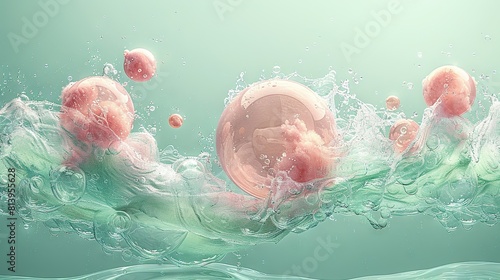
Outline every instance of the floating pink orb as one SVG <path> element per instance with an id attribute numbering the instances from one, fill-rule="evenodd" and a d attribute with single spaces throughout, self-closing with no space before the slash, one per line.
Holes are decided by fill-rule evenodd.
<path id="1" fill-rule="evenodd" d="M 399 108 L 400 104 L 400 99 L 396 96 L 388 96 L 386 100 L 386 108 L 389 110 L 395 110 Z"/>
<path id="2" fill-rule="evenodd" d="M 289 80 L 269 80 L 254 84 L 240 92 L 235 98 L 225 109 L 220 119 L 216 133 L 216 143 L 217 151 L 222 167 L 234 183 L 249 194 L 259 198 L 264 198 L 268 196 L 270 189 L 270 184 L 276 173 L 280 171 L 286 172 L 290 178 L 297 182 L 305 182 L 327 176 L 332 167 L 333 155 L 329 146 L 336 137 L 334 118 L 326 103 L 316 94 L 304 85 Z"/>
<path id="3" fill-rule="evenodd" d="M 447 117 L 458 116 L 468 111 L 473 103 L 476 96 L 476 84 L 474 80 L 467 72 L 460 68 L 455 66 L 442 66 L 431 72 L 422 82 L 424 99 L 427 105 L 431 106 L 439 100 L 442 102 L 436 108 L 442 116 Z"/>
<path id="4" fill-rule="evenodd" d="M 95 76 L 83 79 L 73 84 L 68 85 L 62 92 L 62 106 L 60 117 L 62 127 L 75 136 L 80 141 L 87 143 L 91 143 L 102 148 L 108 148 L 114 141 L 126 139 L 130 132 L 132 127 L 134 116 L 134 109 L 132 101 L 126 90 L 117 82 L 105 76 Z"/>
<path id="5" fill-rule="evenodd" d="M 396 152 L 401 153 L 405 151 L 411 143 L 416 137 L 419 129 L 419 125 L 415 121 L 408 119 L 403 119 L 395 122 L 391 128 L 389 134 L 389 139 L 394 141 L 394 148 Z"/>
<path id="6" fill-rule="evenodd" d="M 156 70 L 156 61 L 153 55 L 149 50 L 138 48 L 131 51 L 125 50 L 124 55 L 124 70 L 127 76 L 131 79 L 138 82 L 142 82 L 150 80 L 153 76 Z"/>
<path id="7" fill-rule="evenodd" d="M 169 125 L 173 128 L 179 128 L 181 127 L 183 123 L 183 119 L 181 115 L 177 114 L 173 114 L 169 117 L 168 122 L 169 120 Z"/>

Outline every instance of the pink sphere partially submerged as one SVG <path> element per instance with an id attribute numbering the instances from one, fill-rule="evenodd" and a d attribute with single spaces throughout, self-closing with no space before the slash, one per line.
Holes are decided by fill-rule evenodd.
<path id="1" fill-rule="evenodd" d="M 424 100 L 428 106 L 432 106 L 440 99 L 441 103 L 437 107 L 438 113 L 443 116 L 446 117 L 458 116 L 468 111 L 473 103 L 476 96 L 476 84 L 474 80 L 467 72 L 460 68 L 455 66 L 442 66 L 431 72 L 422 82 Z"/>
<path id="2" fill-rule="evenodd" d="M 131 51 L 125 50 L 124 55 L 124 70 L 127 76 L 131 79 L 138 82 L 142 82 L 150 80 L 153 76 L 156 70 L 156 61 L 153 55 L 149 50 L 138 48 Z"/>
<path id="3" fill-rule="evenodd" d="M 414 121 L 410 119 L 402 119 L 395 122 L 391 128 L 389 134 L 389 139 L 394 141 L 394 148 L 396 152 L 400 153 L 404 152 L 413 141 L 416 137 L 419 129 L 419 125 Z"/>
<path id="4" fill-rule="evenodd" d="M 280 171 L 286 172 L 290 178 L 297 182 L 305 182 L 327 176 L 332 166 L 333 156 L 329 146 L 336 136 L 334 118 L 326 103 L 310 89 L 301 84 L 286 80 L 270 80 L 254 84 L 240 92 L 230 104 L 225 108 L 218 125 L 216 135 L 216 143 L 217 151 L 222 167 L 234 183 L 248 193 L 259 198 L 264 198 L 268 195 L 270 190 L 269 186 L 276 173 Z"/>
<path id="5" fill-rule="evenodd" d="M 102 148 L 108 148 L 114 141 L 126 139 L 130 132 L 132 127 L 134 116 L 134 109 L 132 101 L 126 90 L 117 82 L 105 76 L 95 76 L 83 79 L 73 84 L 68 85 L 62 92 L 62 106 L 60 117 L 62 127 L 72 134 L 80 141 L 87 143 L 91 143 Z"/>

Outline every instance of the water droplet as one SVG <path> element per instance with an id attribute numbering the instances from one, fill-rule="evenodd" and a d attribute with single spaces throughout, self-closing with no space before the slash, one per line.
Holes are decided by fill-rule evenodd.
<path id="1" fill-rule="evenodd" d="M 440 141 L 439 137 L 435 134 L 431 134 L 428 138 L 426 142 L 426 146 L 427 146 L 429 150 L 433 151 L 434 150 L 439 146 L 440 142 Z"/>
<path id="2" fill-rule="evenodd" d="M 490 41 L 492 39 L 490 35 L 485 35 L 484 39 L 487 41 Z"/>
<path id="3" fill-rule="evenodd" d="M 133 257 L 133 253 L 128 249 L 126 249 L 122 251 L 122 257 L 123 261 L 128 262 L 130 262 L 131 261 Z"/>
<path id="4" fill-rule="evenodd" d="M 205 168 L 203 164 L 196 159 L 192 158 L 186 158 L 188 159 L 183 158 L 173 163 L 173 169 L 183 177 L 186 179 L 197 179 L 201 177 L 205 172 Z"/>
<path id="5" fill-rule="evenodd" d="M 418 58 L 422 58 L 423 54 L 422 52 L 417 52 L 417 56 Z"/>
<path id="6" fill-rule="evenodd" d="M 54 196 L 60 201 L 65 204 L 73 204 L 77 202 L 83 195 L 85 191 L 86 185 L 86 180 L 84 172 L 79 168 L 75 166 L 60 166 L 60 167 L 50 172 L 50 183 Z"/>
<path id="7" fill-rule="evenodd" d="M 277 66 L 277 65 L 273 67 L 273 73 L 276 74 L 280 73 L 280 66 Z"/>
<path id="8" fill-rule="evenodd" d="M 45 64 L 44 67 L 47 68 L 50 66 L 47 64 Z"/>
<path id="9" fill-rule="evenodd" d="M 103 68 L 103 76 L 106 76 L 111 77 L 117 74 L 118 72 L 111 63 L 106 63 Z"/>
<path id="10" fill-rule="evenodd" d="M 117 233 L 121 233 L 126 231 L 131 228 L 131 224 L 132 222 L 130 217 L 129 214 L 123 211 L 117 211 L 117 212 L 110 216 L 109 220 L 108 221 L 108 225 Z"/>

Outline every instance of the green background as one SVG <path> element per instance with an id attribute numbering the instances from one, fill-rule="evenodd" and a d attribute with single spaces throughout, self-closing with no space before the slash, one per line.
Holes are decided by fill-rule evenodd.
<path id="1" fill-rule="evenodd" d="M 0 4 L 0 61 L 2 73 L 0 88 L 2 104 L 24 92 L 30 99 L 60 102 L 60 91 L 69 81 L 100 74 L 105 63 L 112 63 L 121 73 L 124 49 L 148 48 L 158 60 L 158 77 L 145 84 L 130 82 L 122 73 L 119 80 L 128 83 L 127 88 L 133 97 L 137 113 L 140 117 L 134 125 L 134 131 L 150 126 L 156 128 L 156 137 L 160 149 L 172 144 L 184 155 L 197 155 L 214 144 L 207 139 L 215 130 L 228 90 L 233 89 L 242 71 L 248 84 L 258 81 L 260 76 L 271 77 L 274 66 L 279 65 L 284 74 L 295 72 L 311 78 L 323 77 L 331 68 L 337 72 L 337 82 L 349 80 L 351 92 L 364 102 L 383 107 L 387 95 L 398 95 L 401 100 L 401 111 L 419 120 L 424 108 L 421 80 L 436 67 L 447 64 L 457 65 L 469 72 L 478 82 L 478 101 L 484 92 L 500 91 L 500 79 L 495 70 L 500 63 L 500 58 L 497 54 L 500 37 L 499 1 L 340 1 L 326 0 L 306 1 L 266 0 L 130 1 L 68 0 L 12 1 L 2 0 Z M 375 231 L 363 217 L 335 216 L 333 221 L 329 220 L 302 234 L 292 234 L 277 244 L 263 244 L 227 257 L 224 261 L 268 273 L 283 274 L 298 266 L 308 277 L 336 279 L 420 269 L 461 261 L 500 261 L 500 226 L 489 227 L 478 223 L 472 230 L 461 229 L 449 234 L 437 221 L 425 216 L 392 218 L 388 228 Z M 41 276 L 71 276 L 134 263 L 122 261 L 119 255 L 106 255 L 95 241 L 86 241 L 73 234 L 51 234 L 41 225 L 32 224 L 26 229 L 18 227 L 18 275 Z M 326 260 L 314 259 L 314 250 L 322 243 L 317 239 L 330 239 L 338 245 Z M 180 113 L 186 120 L 181 129 L 172 130 L 166 121 L 171 113 Z M 341 48 L 350 45 L 355 52 L 348 56 Z M 0 231 L 1 246 L 6 246 L 3 226 Z M 8 274 L 1 257 L 0 274 Z M 381 22 L 378 16 L 394 11 Z M 7 252 L 7 248 L 1 247 L 0 256 Z"/>

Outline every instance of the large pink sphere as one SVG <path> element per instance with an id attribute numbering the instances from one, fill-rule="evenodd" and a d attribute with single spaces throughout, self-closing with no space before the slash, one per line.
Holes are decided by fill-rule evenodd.
<path id="1" fill-rule="evenodd" d="M 439 98 L 441 102 L 436 109 L 442 116 L 447 117 L 458 116 L 468 111 L 473 103 L 476 96 L 476 85 L 474 80 L 467 72 L 460 68 L 455 66 L 442 66 L 431 72 L 422 82 L 424 100 L 428 106 L 432 106 Z"/>
<path id="2" fill-rule="evenodd" d="M 304 85 L 289 80 L 268 80 L 254 84 L 240 92 L 230 104 L 225 108 L 218 125 L 216 135 L 216 143 L 217 151 L 222 167 L 234 183 L 248 193 L 259 198 L 264 198 L 269 194 L 271 181 L 277 172 L 282 171 L 286 172 L 290 178 L 297 182 L 305 182 L 327 176 L 332 166 L 333 155 L 329 147 L 336 136 L 334 118 L 326 103 L 316 94 Z"/>
<path id="3" fill-rule="evenodd" d="M 86 143 L 91 143 L 103 148 L 108 148 L 111 143 L 118 140 L 124 140 L 129 134 L 132 127 L 134 116 L 134 109 L 132 101 L 126 90 L 117 82 L 105 76 L 95 76 L 83 79 L 73 84 L 68 85 L 62 92 L 62 106 L 60 117 L 61 125 L 79 140 Z"/>
<path id="4" fill-rule="evenodd" d="M 153 76 L 156 70 L 156 61 L 153 55 L 149 50 L 138 48 L 130 51 L 125 50 L 124 55 L 124 70 L 127 76 L 131 79 L 138 82 L 142 82 L 150 80 Z"/>

